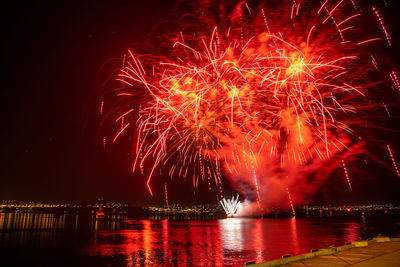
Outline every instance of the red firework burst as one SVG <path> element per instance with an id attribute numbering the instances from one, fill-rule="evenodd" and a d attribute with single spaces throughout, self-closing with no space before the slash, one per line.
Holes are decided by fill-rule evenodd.
<path id="1" fill-rule="evenodd" d="M 195 188 L 200 179 L 221 188 L 221 176 L 223 171 L 234 182 L 241 181 L 252 185 L 258 203 L 267 196 L 273 199 L 272 186 L 279 194 L 278 201 L 287 194 L 287 188 L 295 184 L 303 191 L 305 184 L 301 179 L 304 175 L 304 169 L 311 169 L 333 159 L 339 161 L 348 155 L 361 152 L 363 134 L 368 133 L 364 126 L 363 116 L 375 109 L 370 100 L 376 90 L 383 88 L 382 75 L 378 70 L 380 46 L 391 45 L 391 38 L 378 9 L 369 7 L 370 13 L 365 13 L 355 1 L 270 1 L 260 4 L 242 1 L 232 6 L 211 1 L 196 7 L 195 11 L 182 17 L 177 32 L 160 35 L 157 48 L 149 48 L 146 53 L 138 54 L 130 49 L 124 57 L 123 64 L 115 80 L 117 85 L 112 88 L 113 98 L 104 100 L 113 103 L 108 111 L 117 127 L 110 139 L 115 143 L 123 133 L 130 130 L 135 132 L 133 169 L 146 174 L 149 192 L 153 195 L 150 184 L 154 172 L 158 167 L 167 171 L 170 176 L 192 176 Z M 377 25 L 383 32 L 368 29 L 368 33 L 360 27 L 373 18 L 377 19 Z M 145 171 L 143 167 L 146 162 L 151 162 L 151 170 Z M 300 193 L 293 192 L 297 200 L 301 199 Z M 99 112 L 103 113 L 103 101 Z"/>

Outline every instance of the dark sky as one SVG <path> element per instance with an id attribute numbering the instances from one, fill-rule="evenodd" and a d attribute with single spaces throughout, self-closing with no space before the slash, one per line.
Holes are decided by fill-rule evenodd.
<path id="1" fill-rule="evenodd" d="M 94 1 L 35 1 L 29 2 L 15 1 L 2 9 L 3 28 L 2 41 L 3 45 L 2 54 L 3 75 L 1 115 L 1 142 L 0 199 L 78 201 L 92 200 L 100 197 L 125 201 L 139 205 L 144 203 L 159 202 L 164 197 L 160 193 L 153 199 L 145 191 L 145 180 L 129 174 L 130 168 L 125 157 L 113 153 L 106 155 L 96 139 L 96 121 L 92 121 L 91 113 L 96 105 L 95 93 L 107 77 L 105 65 L 109 59 L 120 57 L 131 44 L 150 32 L 153 26 L 170 15 L 175 5 L 175 1 L 157 1 L 153 0 L 139 1 Z M 171 199 L 191 201 L 195 199 L 190 183 L 177 183 L 169 189 Z M 379 195 L 389 192 L 391 200 L 396 200 L 395 194 L 399 192 L 391 187 L 396 186 L 395 178 L 381 187 Z M 360 184 L 368 192 L 374 192 L 379 183 Z M 395 16 L 389 14 L 390 25 L 396 24 Z M 156 186 L 155 190 L 161 192 L 163 185 Z M 394 43 L 399 45 L 398 37 L 394 36 Z M 398 31 L 392 26 L 393 34 Z M 209 196 L 203 192 L 202 198 Z"/>
<path id="2" fill-rule="evenodd" d="M 2 87 L 3 101 L 1 114 L 2 118 L 1 173 L 0 199 L 75 200 L 85 200 L 99 197 L 131 199 L 138 200 L 147 194 L 136 195 L 143 191 L 143 181 L 136 181 L 114 164 L 113 160 L 106 157 L 96 142 L 96 131 L 87 121 L 90 110 L 95 105 L 93 95 L 107 77 L 102 68 L 108 59 L 122 56 L 130 44 L 149 32 L 155 23 L 167 17 L 174 6 L 174 1 L 128 1 L 14 1 L 3 11 L 5 31 L 2 39 L 5 45 L 2 64 L 5 68 L 5 83 Z"/>

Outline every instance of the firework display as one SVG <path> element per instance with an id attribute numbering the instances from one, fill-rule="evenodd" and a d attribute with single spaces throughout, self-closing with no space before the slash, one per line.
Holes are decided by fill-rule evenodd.
<path id="1" fill-rule="evenodd" d="M 220 200 L 220 203 L 228 217 L 234 217 L 240 207 L 239 195 L 237 195 L 235 199 L 235 197 L 230 198 L 232 199 L 228 199 L 222 198 L 224 199 Z"/>
<path id="2" fill-rule="evenodd" d="M 171 177 L 189 177 L 196 189 L 200 181 L 207 183 L 210 190 L 217 187 L 219 198 L 222 198 L 222 176 L 227 177 L 235 190 L 258 205 L 258 209 L 286 201 L 288 194 L 293 208 L 292 198 L 301 203 L 307 194 L 313 194 L 334 169 L 344 167 L 348 186 L 352 189 L 345 160 L 363 152 L 371 132 L 364 119 L 371 113 L 390 113 L 382 101 L 373 102 L 380 91 L 390 87 L 391 80 L 398 89 L 397 75 L 383 60 L 381 49 L 392 45 L 392 40 L 379 7 L 348 0 L 334 1 L 243 1 L 233 4 L 228 1 L 200 1 L 189 8 L 192 12 L 185 14 L 177 23 L 177 29 L 159 35 L 154 45 L 128 50 L 112 86 L 99 110 L 113 125 L 108 137 L 103 137 L 103 146 L 108 139 L 114 144 L 124 135 L 133 136 L 133 151 L 132 170 L 146 175 L 149 194 L 153 194 L 151 183 L 156 170 Z M 229 215 L 238 205 L 237 199 L 230 202 L 224 199 L 220 202 Z M 372 22 L 375 26 L 367 29 L 361 25 Z"/>

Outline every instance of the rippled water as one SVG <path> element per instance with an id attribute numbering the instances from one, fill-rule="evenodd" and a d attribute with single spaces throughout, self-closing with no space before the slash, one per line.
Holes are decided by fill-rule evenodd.
<path id="1" fill-rule="evenodd" d="M 4 214 L 0 215 L 0 265 L 5 266 L 30 264 L 29 266 L 192 266 L 240 266 L 249 261 L 261 262 L 278 258 L 285 254 L 295 255 L 328 245 L 339 245 L 375 234 L 378 230 L 383 233 L 398 236 L 398 232 L 383 228 L 377 229 L 362 225 L 361 221 L 344 221 L 297 219 L 227 219 L 210 221 L 130 220 L 117 216 L 110 216 L 100 220 L 90 216 L 43 214 Z"/>

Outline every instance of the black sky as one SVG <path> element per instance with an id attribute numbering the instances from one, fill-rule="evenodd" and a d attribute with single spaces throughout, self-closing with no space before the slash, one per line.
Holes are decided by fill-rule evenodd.
<path id="1" fill-rule="evenodd" d="M 159 194 L 153 199 L 145 191 L 145 179 L 133 177 L 125 157 L 114 154 L 105 155 L 96 137 L 96 122 L 92 121 L 90 114 L 96 105 L 95 93 L 107 77 L 105 65 L 109 59 L 120 57 L 130 45 L 149 33 L 156 23 L 167 18 L 173 11 L 176 1 L 157 1 L 153 0 L 139 1 L 97 1 L 38 1 L 26 2 L 16 1 L 3 8 L 2 15 L 4 29 L 2 35 L 3 44 L 2 55 L 3 75 L 1 115 L 1 138 L 0 199 L 78 201 L 92 200 L 99 197 L 125 201 L 139 205 L 144 203 L 159 202 L 164 197 Z M 400 193 L 397 178 L 394 176 L 383 184 L 372 178 L 366 183 L 360 182 L 363 192 L 378 193 L 377 199 L 386 195 L 391 195 L 385 200 L 396 201 L 400 199 L 395 195 Z M 194 199 L 190 182 L 169 188 L 171 199 L 190 201 Z M 388 15 L 395 46 L 399 44 L 398 31 L 396 11 Z M 163 185 L 155 186 L 157 191 L 162 191 Z M 394 53 L 393 58 L 398 62 L 398 54 Z M 321 198 L 325 197 L 325 191 L 321 190 Z M 340 197 L 349 197 L 344 192 Z"/>
<path id="2" fill-rule="evenodd" d="M 121 56 L 130 44 L 149 32 L 155 23 L 167 17 L 174 6 L 174 1 L 151 1 L 38 1 L 26 2 L 16 1 L 3 10 L 5 31 L 2 38 L 5 43 L 3 62 L 5 82 L 2 87 L 3 96 L 2 113 L 1 178 L 0 199 L 73 200 L 83 200 L 101 197 L 116 198 L 121 195 L 126 199 L 141 199 L 134 195 L 141 193 L 143 184 L 139 181 L 131 183 L 131 177 L 107 160 L 95 140 L 96 131 L 88 121 L 87 115 L 94 104 L 93 94 L 99 88 L 106 77 L 102 69 L 107 60 Z"/>

